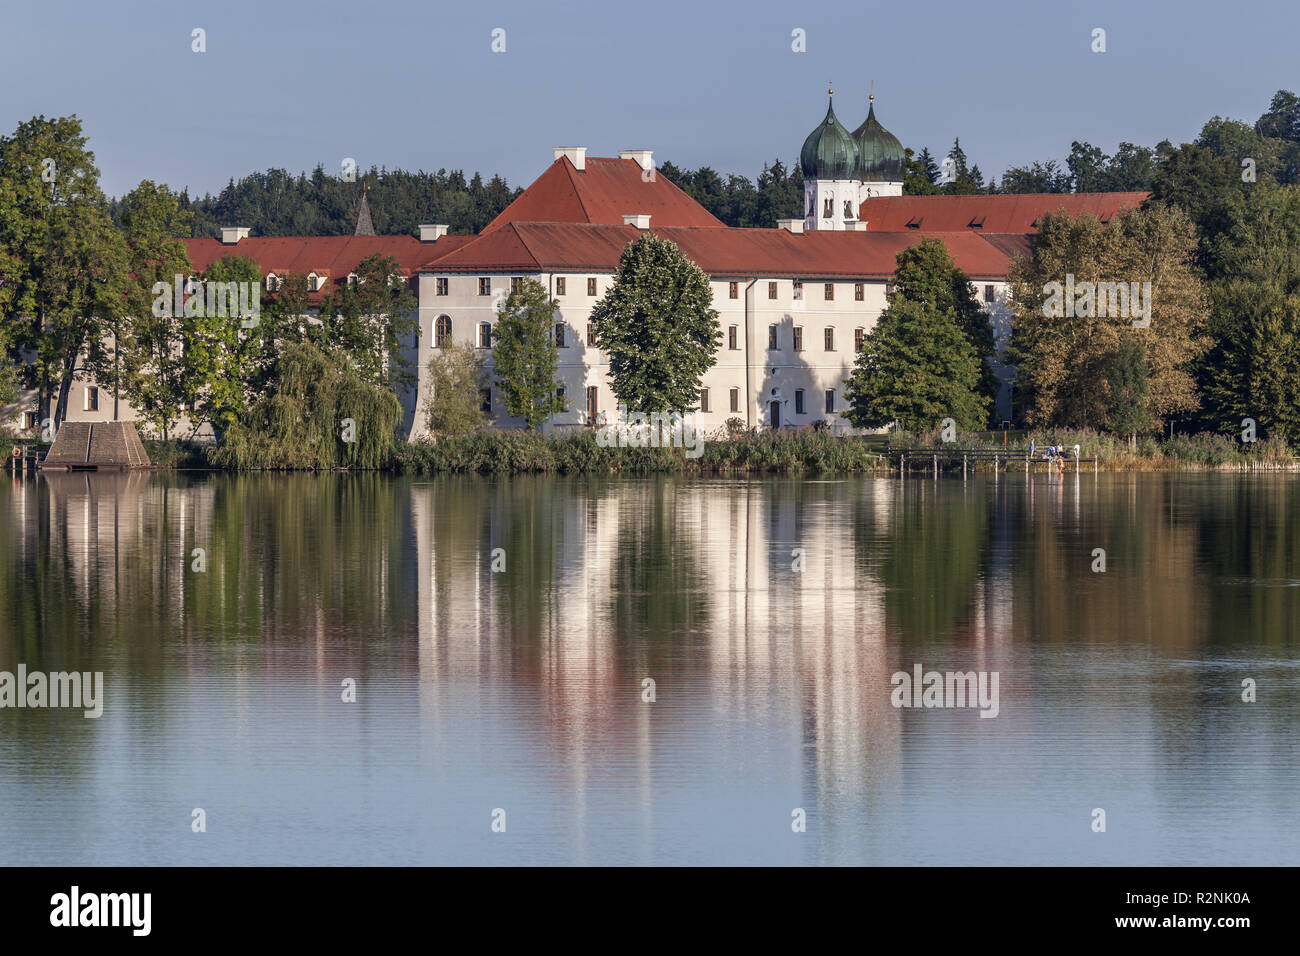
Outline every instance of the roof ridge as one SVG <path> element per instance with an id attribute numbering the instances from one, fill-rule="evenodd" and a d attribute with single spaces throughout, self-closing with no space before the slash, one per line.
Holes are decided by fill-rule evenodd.
<path id="1" fill-rule="evenodd" d="M 584 217 L 590 221 L 591 215 L 585 204 L 575 176 L 577 171 L 571 160 L 566 156 L 562 156 L 561 161 L 565 162 L 565 171 L 568 178 L 576 199 Z"/>
<path id="2" fill-rule="evenodd" d="M 528 243 L 525 237 L 518 227 L 518 223 L 513 221 L 507 223 L 507 227 L 513 230 L 517 239 L 523 247 L 526 253 L 540 269 L 542 265 L 541 261 Z"/>

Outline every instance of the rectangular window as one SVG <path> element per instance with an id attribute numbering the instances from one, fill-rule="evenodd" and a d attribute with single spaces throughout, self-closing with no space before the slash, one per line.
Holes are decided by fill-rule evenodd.
<path id="1" fill-rule="evenodd" d="M 595 327 L 593 323 L 588 323 L 586 334 L 586 343 L 588 347 L 596 347 L 596 338 Z"/>
<path id="2" fill-rule="evenodd" d="M 795 410 L 796 414 L 805 414 L 805 391 L 802 389 L 795 389 Z"/>
<path id="3" fill-rule="evenodd" d="M 769 350 L 779 350 L 778 333 L 778 326 L 774 324 L 769 326 L 769 333 L 768 346 Z"/>
<path id="4" fill-rule="evenodd" d="M 556 295 L 561 296 L 565 295 L 566 281 L 564 277 L 558 277 L 556 280 Z"/>
<path id="5" fill-rule="evenodd" d="M 834 327 L 826 327 L 824 331 L 824 347 L 825 351 L 835 351 L 835 342 Z"/>
<path id="6" fill-rule="evenodd" d="M 824 284 L 824 300 L 831 301 L 834 299 L 834 284 L 829 282 Z"/>
<path id="7" fill-rule="evenodd" d="M 556 388 L 555 394 L 557 399 L 567 411 L 566 392 L 564 387 L 561 386 Z"/>
<path id="8" fill-rule="evenodd" d="M 730 412 L 738 412 L 740 409 L 740 388 L 730 388 Z"/>
<path id="9" fill-rule="evenodd" d="M 730 325 L 728 331 L 728 337 L 729 349 L 734 350 L 738 350 L 738 327 L 735 325 Z"/>
<path id="10" fill-rule="evenodd" d="M 85 388 L 84 406 L 84 410 L 89 411 L 99 411 L 99 391 L 97 387 L 89 386 Z"/>
<path id="11" fill-rule="evenodd" d="M 33 430 L 37 428 L 38 420 L 38 412 L 26 412 L 23 416 L 25 430 Z"/>
<path id="12" fill-rule="evenodd" d="M 825 199 L 823 209 L 823 218 L 833 218 L 833 199 Z"/>
<path id="13" fill-rule="evenodd" d="M 597 279 L 593 277 L 587 279 L 587 296 L 597 296 Z"/>
<path id="14" fill-rule="evenodd" d="M 709 388 L 705 388 L 701 390 L 700 397 L 700 411 L 706 413 L 710 411 L 709 402 Z"/>
<path id="15" fill-rule="evenodd" d="M 984 295 L 986 303 L 991 304 L 995 302 L 995 287 L 990 284 L 985 286 Z"/>
<path id="16" fill-rule="evenodd" d="M 491 294 L 491 282 L 490 278 L 482 277 L 478 281 L 478 294 L 481 296 L 486 296 Z"/>
<path id="17" fill-rule="evenodd" d="M 561 348 L 565 347 L 565 325 L 562 323 L 556 323 L 554 330 L 554 338 L 556 347 Z"/>
<path id="18" fill-rule="evenodd" d="M 480 398 L 480 408 L 482 412 L 490 414 L 492 410 L 491 393 L 491 388 L 484 388 L 479 390 Z"/>
<path id="19" fill-rule="evenodd" d="M 448 286 L 449 280 L 446 278 L 436 278 L 436 295 L 440 296 L 444 296 L 448 295 Z"/>
<path id="20" fill-rule="evenodd" d="M 598 386 L 588 386 L 586 390 L 587 414 L 587 418 L 589 423 L 595 424 L 599 413 L 598 402 Z"/>
<path id="21" fill-rule="evenodd" d="M 491 323 L 484 322 L 479 324 L 479 347 L 485 349 L 491 348 Z"/>
<path id="22" fill-rule="evenodd" d="M 778 283 L 774 281 L 770 281 L 768 284 L 768 297 L 771 301 L 777 298 Z"/>
<path id="23" fill-rule="evenodd" d="M 855 292 L 854 290 L 855 301 L 864 301 L 864 283 L 855 283 Z"/>
<path id="24" fill-rule="evenodd" d="M 729 299 L 737 299 L 739 296 L 739 284 L 736 280 L 729 282 Z"/>
<path id="25" fill-rule="evenodd" d="M 886 281 L 886 292 L 887 296 L 893 294 L 896 290 L 896 283 L 892 281 Z"/>
<path id="26" fill-rule="evenodd" d="M 865 341 L 865 330 L 861 328 L 857 328 L 854 333 L 855 351 L 860 353 L 863 350 Z"/>
<path id="27" fill-rule="evenodd" d="M 520 291 L 523 279 L 520 277 L 511 277 L 510 284 L 511 294 Z"/>
<path id="28" fill-rule="evenodd" d="M 793 280 L 793 298 L 796 300 L 802 300 L 803 296 L 803 282 L 800 280 Z"/>
<path id="29" fill-rule="evenodd" d="M 825 390 L 825 412 L 829 414 L 834 413 L 836 409 L 835 404 L 835 390 L 831 389 Z"/>
<path id="30" fill-rule="evenodd" d="M 793 347 L 794 351 L 803 351 L 803 327 L 795 326 L 793 330 Z"/>

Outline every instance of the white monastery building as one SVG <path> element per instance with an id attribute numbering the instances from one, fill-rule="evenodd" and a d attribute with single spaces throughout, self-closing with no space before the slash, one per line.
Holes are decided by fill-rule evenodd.
<path id="1" fill-rule="evenodd" d="M 872 101 L 865 122 L 850 134 L 831 108 L 803 145 L 800 159 L 805 185 L 804 218 L 781 220 L 776 228 L 729 228 L 656 171 L 651 149 L 627 149 L 612 157 L 588 156 L 586 147 L 556 147 L 544 172 L 477 236 L 449 235 L 447 225 L 422 225 L 419 236 L 253 237 L 246 228 L 224 228 L 222 237 L 187 240 L 196 274 L 224 256 L 246 256 L 257 262 L 269 295 L 287 273 L 308 275 L 314 298 L 351 276 L 363 258 L 376 253 L 393 256 L 417 295 L 419 331 L 409 351 L 419 370 L 418 389 L 402 397 L 408 437 L 424 436 L 429 360 L 451 339 L 482 350 L 488 373 L 483 403 L 498 427 L 520 427 L 505 412 L 491 367 L 491 345 L 498 309 L 514 284 L 531 277 L 547 288 L 559 307 L 554 335 L 559 351 L 558 383 L 569 406 L 548 427 L 571 428 L 593 425 L 601 414 L 613 422 L 618 402 L 611 390 L 606 359 L 592 342 L 591 310 L 613 283 L 622 250 L 646 230 L 672 242 L 709 275 L 723 338 L 715 364 L 703 377 L 696 423 L 708 431 L 735 417 L 749 427 L 797 427 L 820 422 L 836 430 L 848 429 L 844 389 L 862 342 L 886 306 L 897 253 L 927 237 L 941 240 L 988 312 L 1000 349 L 1009 333 L 1008 272 L 1013 257 L 1027 253 L 1037 220 L 1046 213 L 1092 214 L 1103 221 L 1144 201 L 1146 193 L 903 196 L 903 146 L 877 121 Z M 136 413 L 97 382 L 82 379 L 73 388 L 68 421 L 135 420 Z M 997 406 L 1001 419 L 1013 417 L 1007 371 L 1000 370 L 1004 383 Z M 24 395 L 20 428 L 36 428 L 35 396 Z M 372 232 L 364 200 L 358 233 Z"/>

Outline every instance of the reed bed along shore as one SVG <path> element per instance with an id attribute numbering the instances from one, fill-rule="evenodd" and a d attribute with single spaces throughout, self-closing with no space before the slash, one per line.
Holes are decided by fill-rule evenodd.
<path id="1" fill-rule="evenodd" d="M 551 433 L 486 429 L 469 435 L 400 442 L 382 470 L 411 475 L 458 474 L 503 475 L 517 474 L 634 475 L 673 474 L 702 475 L 898 474 L 897 451 L 911 449 L 919 456 L 909 468 L 920 468 L 923 449 L 944 447 L 937 433 L 845 436 L 809 429 L 706 435 L 692 453 L 681 447 L 607 447 L 599 444 L 593 431 Z M 1190 470 L 1251 471 L 1300 470 L 1300 458 L 1280 439 L 1243 444 L 1219 433 L 1201 433 L 1161 438 L 1141 437 L 1132 449 L 1125 437 L 1088 429 L 1000 433 L 960 433 L 953 444 L 957 448 L 1006 453 L 1000 467 L 1020 471 L 1033 443 L 1036 468 L 1044 468 L 1043 454 L 1049 446 L 1065 446 L 1067 470 L 1074 470 L 1073 447 L 1079 445 L 1081 459 L 1097 459 L 1097 471 L 1141 472 Z M 173 471 L 230 470 L 216 465 L 212 445 L 186 440 L 144 439 L 154 468 Z M 992 472 L 992 462 L 971 460 L 970 473 Z M 940 463 L 941 472 L 962 471 L 961 457 Z"/>

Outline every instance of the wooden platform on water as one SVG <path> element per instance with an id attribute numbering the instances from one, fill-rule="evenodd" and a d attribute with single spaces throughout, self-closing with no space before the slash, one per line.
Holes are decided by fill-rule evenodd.
<path id="1" fill-rule="evenodd" d="M 65 422 L 59 428 L 53 445 L 39 467 L 43 470 L 84 471 L 116 471 L 151 467 L 151 463 L 133 423 L 123 422 L 90 423 L 85 422 Z"/>

